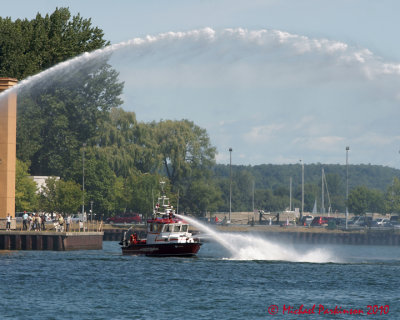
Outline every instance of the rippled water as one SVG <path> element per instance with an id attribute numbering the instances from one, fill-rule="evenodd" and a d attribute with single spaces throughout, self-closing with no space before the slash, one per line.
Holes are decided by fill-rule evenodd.
<path id="1" fill-rule="evenodd" d="M 324 258 L 318 263 L 275 260 L 237 260 L 216 243 L 205 243 L 196 258 L 160 258 L 137 256 L 122 256 L 117 242 L 103 242 L 103 250 L 95 251 L 51 252 L 18 251 L 0 253 L 0 319 L 267 319 L 359 319 L 363 318 L 400 319 L 400 247 L 359 246 L 326 246 L 320 247 L 302 246 L 290 247 L 282 245 L 277 246 L 303 257 L 321 254 Z M 322 315 L 317 313 L 320 305 L 326 308 L 361 309 L 365 315 Z M 281 309 L 291 306 L 293 311 L 303 304 L 305 309 L 316 306 L 312 315 L 295 315 Z M 389 310 L 386 315 L 367 315 L 368 305 L 388 306 Z M 275 315 L 269 315 L 268 308 L 275 304 L 279 312 Z"/>

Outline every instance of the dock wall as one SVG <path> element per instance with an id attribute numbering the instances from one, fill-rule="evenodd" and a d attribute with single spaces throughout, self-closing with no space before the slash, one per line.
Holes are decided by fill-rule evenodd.
<path id="1" fill-rule="evenodd" d="M 103 241 L 119 241 L 121 240 L 123 236 L 125 231 L 127 231 L 127 229 L 106 229 L 105 228 L 104 233 Z"/>
<path id="2" fill-rule="evenodd" d="M 58 251 L 81 250 L 102 250 L 103 232 L 39 232 L 31 231 L 33 232 L 19 231 L 0 231 L 0 250 L 49 250 Z"/>

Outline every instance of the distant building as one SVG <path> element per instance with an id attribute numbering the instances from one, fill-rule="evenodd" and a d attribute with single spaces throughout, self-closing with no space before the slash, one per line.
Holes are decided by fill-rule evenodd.
<path id="1" fill-rule="evenodd" d="M 60 180 L 60 177 L 52 176 L 30 176 L 31 179 L 35 182 L 36 182 L 38 189 L 37 188 L 37 193 L 40 193 L 42 191 L 42 187 L 45 186 L 46 186 L 46 180 L 51 177 L 57 179 L 55 180 Z"/>

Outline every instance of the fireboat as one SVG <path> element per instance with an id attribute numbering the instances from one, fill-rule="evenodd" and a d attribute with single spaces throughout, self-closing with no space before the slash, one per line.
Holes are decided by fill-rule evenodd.
<path id="1" fill-rule="evenodd" d="M 152 218 L 147 220 L 147 234 L 145 238 L 139 238 L 136 232 L 131 228 L 126 231 L 120 243 L 123 255 L 168 256 L 193 256 L 197 254 L 202 244 L 198 238 L 194 238 L 189 231 L 189 224 L 182 219 L 175 216 L 175 212 L 164 192 L 164 186 L 165 182 L 161 181 L 162 194 L 153 210 Z"/>

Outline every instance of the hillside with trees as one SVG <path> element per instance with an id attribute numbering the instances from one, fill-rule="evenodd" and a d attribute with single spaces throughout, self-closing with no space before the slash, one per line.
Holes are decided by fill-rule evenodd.
<path id="1" fill-rule="evenodd" d="M 253 189 L 254 191 L 254 203 L 255 209 L 261 209 L 269 211 L 281 211 L 289 208 L 290 198 L 290 177 L 292 181 L 292 208 L 301 208 L 301 194 L 302 172 L 301 164 L 277 165 L 268 164 L 253 166 L 232 166 L 232 177 L 233 211 L 251 211 L 253 203 Z M 400 170 L 389 167 L 370 165 L 348 165 L 349 199 L 349 208 L 358 213 L 355 202 L 362 199 L 356 194 L 360 187 L 370 193 L 370 203 L 363 212 L 399 212 L 399 209 L 386 211 L 384 202 L 385 196 L 400 175 Z M 325 174 L 327 188 L 324 189 L 325 210 L 328 208 L 328 192 L 333 212 L 344 212 L 346 207 L 346 165 L 320 164 L 304 164 L 304 193 L 305 211 L 312 211 L 315 200 L 320 207 L 322 192 L 322 168 Z M 214 170 L 214 176 L 225 183 L 221 183 L 225 190 L 224 194 L 229 196 L 229 165 L 215 165 Z M 224 211 L 230 210 L 226 203 Z"/>

